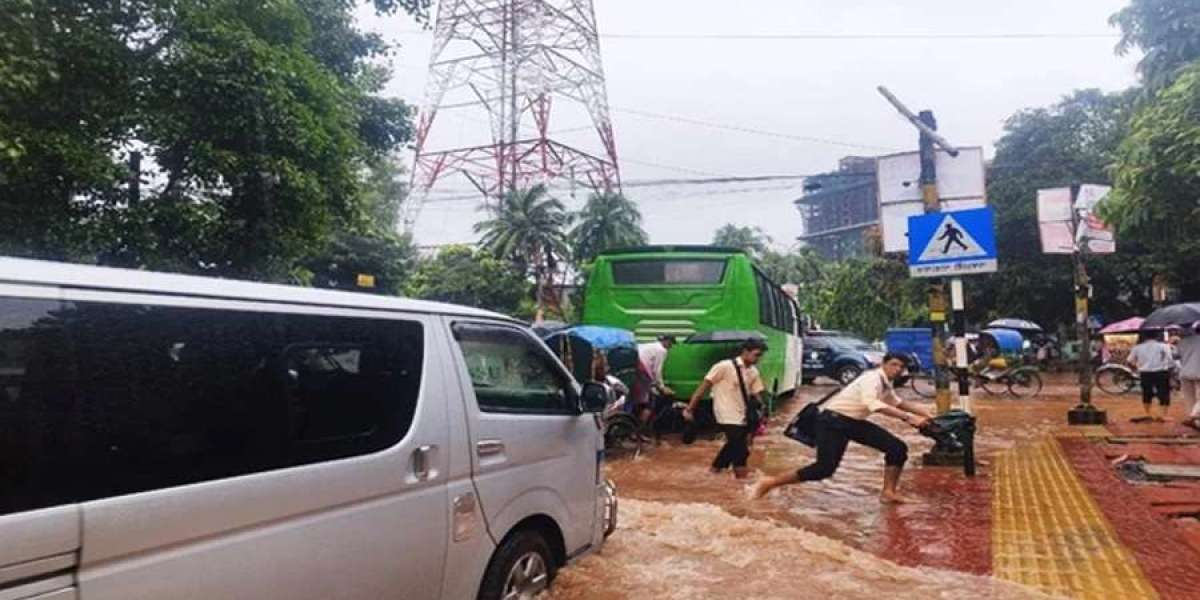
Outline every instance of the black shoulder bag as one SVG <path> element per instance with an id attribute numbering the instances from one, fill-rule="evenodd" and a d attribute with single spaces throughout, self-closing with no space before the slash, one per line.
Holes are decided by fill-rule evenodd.
<path id="1" fill-rule="evenodd" d="M 821 406 L 844 388 L 838 387 L 815 402 L 811 402 L 803 407 L 787 426 L 784 430 L 784 435 L 793 440 L 815 448 L 815 438 Z"/>
<path id="2" fill-rule="evenodd" d="M 745 407 L 746 417 L 746 422 L 749 435 L 755 435 L 760 425 L 764 420 L 762 403 L 752 399 L 748 393 L 745 384 L 744 378 L 740 367 L 735 359 L 730 359 L 735 369 L 738 379 L 739 387 Z"/>

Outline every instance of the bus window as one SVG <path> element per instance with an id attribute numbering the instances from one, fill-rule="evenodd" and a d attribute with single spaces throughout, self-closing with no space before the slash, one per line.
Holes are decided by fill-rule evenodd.
<path id="1" fill-rule="evenodd" d="M 615 262 L 611 265 L 614 283 L 618 285 L 657 285 L 665 284 L 688 285 L 714 285 L 722 282 L 726 264 L 724 260 L 633 260 Z"/>

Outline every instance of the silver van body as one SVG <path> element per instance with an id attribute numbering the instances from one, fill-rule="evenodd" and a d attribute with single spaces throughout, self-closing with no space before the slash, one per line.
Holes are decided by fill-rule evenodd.
<path id="1" fill-rule="evenodd" d="M 461 599 L 492 596 L 480 586 L 508 561 L 514 535 L 541 539 L 556 566 L 596 549 L 615 525 L 615 490 L 602 479 L 603 441 L 595 415 L 579 410 L 579 388 L 549 351 L 524 326 L 498 314 L 456 306 L 370 295 L 0 257 L 0 598 L 7 600 L 249 599 Z"/>

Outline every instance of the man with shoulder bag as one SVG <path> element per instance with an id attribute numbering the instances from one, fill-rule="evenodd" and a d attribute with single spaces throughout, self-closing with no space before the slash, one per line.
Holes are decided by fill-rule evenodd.
<path id="1" fill-rule="evenodd" d="M 720 361 L 712 367 L 692 396 L 683 417 L 693 422 L 696 409 L 701 399 L 711 390 L 714 414 L 720 429 L 725 434 L 725 442 L 711 465 L 712 473 L 719 473 L 731 467 L 736 477 L 742 480 L 750 475 L 747 466 L 750 441 L 761 420 L 761 396 L 765 389 L 756 366 L 767 349 L 765 342 L 753 339 L 743 343 L 737 358 Z"/>
<path id="2" fill-rule="evenodd" d="M 809 415 L 816 422 L 808 424 L 802 437 L 817 448 L 817 461 L 794 472 L 760 479 L 751 491 L 753 498 L 760 498 L 776 487 L 801 482 L 822 480 L 832 476 L 838 468 L 850 440 L 884 453 L 884 475 L 880 501 L 887 503 L 901 503 L 907 500 L 899 494 L 898 484 L 903 467 L 907 459 L 907 445 L 887 430 L 867 420 L 872 413 L 879 413 L 903 421 L 920 430 L 933 416 L 927 407 L 914 402 L 902 400 L 896 395 L 893 384 L 905 371 L 908 359 L 900 354 L 890 353 L 884 356 L 881 367 L 864 373 L 850 384 L 831 395 L 815 415 Z"/>

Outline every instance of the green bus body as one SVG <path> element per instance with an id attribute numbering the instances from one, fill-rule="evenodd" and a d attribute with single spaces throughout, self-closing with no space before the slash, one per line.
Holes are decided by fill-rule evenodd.
<path id="1" fill-rule="evenodd" d="M 795 301 L 759 271 L 745 253 L 732 249 L 703 246 L 651 246 L 602 253 L 595 262 L 586 287 L 582 321 L 586 324 L 615 327 L 633 331 L 640 343 L 652 341 L 659 335 L 674 334 L 679 341 L 670 351 L 664 370 L 664 379 L 682 400 L 691 395 L 712 365 L 735 354 L 736 348 L 728 344 L 684 344 L 682 340 L 693 333 L 726 330 L 755 330 L 766 336 L 769 349 L 758 369 L 769 392 L 780 394 L 794 389 L 800 380 L 801 355 L 799 313 Z"/>

